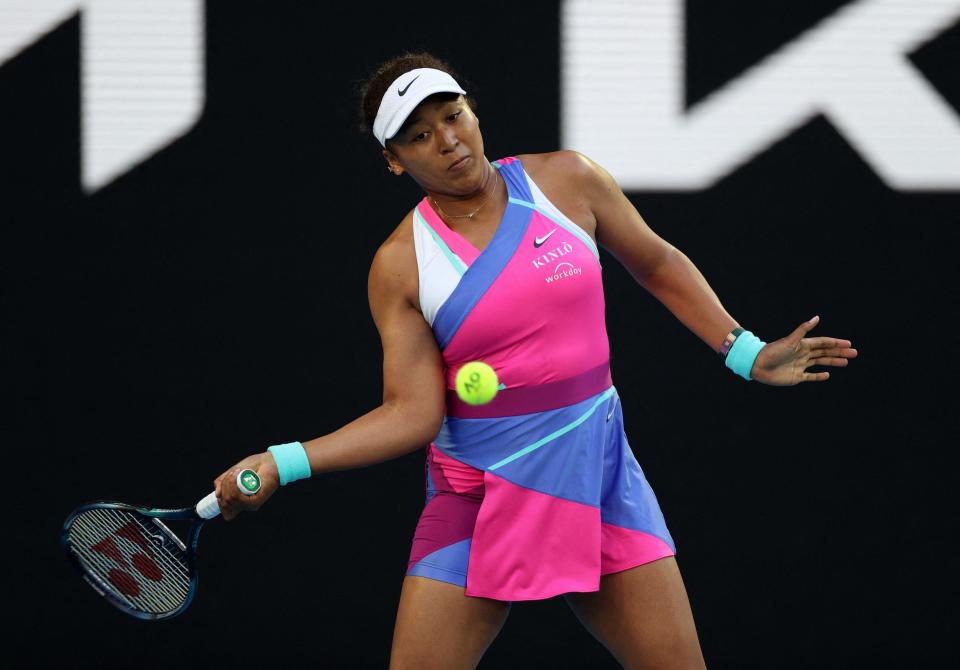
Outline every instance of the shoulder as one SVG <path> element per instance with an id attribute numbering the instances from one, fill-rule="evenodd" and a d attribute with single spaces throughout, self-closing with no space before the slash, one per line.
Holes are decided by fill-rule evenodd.
<path id="1" fill-rule="evenodd" d="M 412 208 L 376 251 L 372 262 L 368 279 L 368 289 L 371 295 L 399 294 L 412 302 L 417 302 L 418 284 L 418 276 L 416 254 L 413 241 L 413 226 L 414 210 Z"/>
<path id="2" fill-rule="evenodd" d="M 596 203 L 616 194 L 620 190 L 612 176 L 603 168 L 589 157 L 575 150 L 561 150 L 552 152 L 518 156 L 531 179 L 540 185 L 542 190 L 545 185 L 558 194 L 566 194 L 575 201 L 576 205 L 592 211 Z"/>
<path id="3" fill-rule="evenodd" d="M 556 151 L 533 154 L 524 154 L 516 156 L 522 163 L 525 170 L 535 179 L 543 173 L 555 174 L 570 179 L 580 180 L 596 178 L 599 167 L 596 163 L 583 154 L 574 150 L 560 150 Z"/>
<path id="4" fill-rule="evenodd" d="M 556 193 L 570 193 L 577 194 L 577 201 L 584 204 L 606 197 L 617 188 L 614 180 L 600 165 L 585 155 L 575 150 L 561 150 L 547 153 L 517 155 L 527 173 L 537 184 L 550 188 Z"/>

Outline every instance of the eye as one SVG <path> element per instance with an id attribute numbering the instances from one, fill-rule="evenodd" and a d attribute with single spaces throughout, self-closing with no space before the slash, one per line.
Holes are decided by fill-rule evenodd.
<path id="1" fill-rule="evenodd" d="M 452 114 L 448 117 L 450 121 L 454 121 L 455 120 L 459 117 L 462 112 L 462 110 Z"/>
<path id="2" fill-rule="evenodd" d="M 415 136 L 410 140 L 413 142 L 419 142 L 421 141 L 425 138 L 426 134 L 422 132 Z"/>

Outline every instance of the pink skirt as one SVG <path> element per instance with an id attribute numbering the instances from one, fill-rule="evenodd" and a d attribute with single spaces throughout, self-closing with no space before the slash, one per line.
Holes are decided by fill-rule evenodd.
<path id="1" fill-rule="evenodd" d="M 612 387 L 570 406 L 517 416 L 471 419 L 447 416 L 440 434 L 428 447 L 426 465 L 426 503 L 413 539 L 407 574 L 435 579 L 465 587 L 465 595 L 511 601 L 546 599 L 563 593 L 597 591 L 601 575 L 617 572 L 677 553 L 655 495 L 628 444 L 617 390 Z"/>

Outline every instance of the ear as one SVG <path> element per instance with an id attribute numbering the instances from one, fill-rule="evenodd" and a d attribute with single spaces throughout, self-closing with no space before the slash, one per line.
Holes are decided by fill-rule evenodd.
<path id="1" fill-rule="evenodd" d="M 388 170 L 398 176 L 404 174 L 404 169 L 397 159 L 397 158 L 392 152 L 387 149 L 383 149 L 383 155 L 388 165 Z"/>

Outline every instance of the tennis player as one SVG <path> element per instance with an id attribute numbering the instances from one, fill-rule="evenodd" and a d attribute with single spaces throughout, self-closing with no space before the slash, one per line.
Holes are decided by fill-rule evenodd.
<path id="1" fill-rule="evenodd" d="M 650 229 L 610 175 L 589 158 L 572 150 L 487 159 L 476 106 L 447 64 L 426 53 L 402 55 L 381 65 L 362 87 L 362 113 L 393 176 L 409 175 L 426 193 L 377 251 L 369 275 L 369 302 L 384 350 L 384 397 L 383 404 L 333 433 L 309 441 L 276 445 L 235 465 L 214 482 L 226 520 L 263 504 L 278 487 L 314 474 L 375 464 L 426 446 L 426 503 L 414 536 L 399 603 L 391 659 L 391 668 L 474 668 L 501 628 L 512 602 L 564 596 L 580 620 L 625 668 L 704 668 L 704 662 L 672 539 L 655 496 L 627 442 L 619 397 L 610 374 L 599 244 L 608 250 L 635 278 L 742 378 L 780 386 L 828 379 L 829 372 L 806 372 L 811 365 L 845 366 L 857 353 L 848 340 L 806 336 L 819 322 L 814 316 L 783 338 L 767 344 L 732 319 L 693 262 Z M 497 371 L 502 389 L 487 405 L 467 405 L 452 391 L 457 370 L 471 360 L 484 360 Z M 236 490 L 235 471 L 256 468 L 264 483 L 260 493 L 247 497 Z"/>

